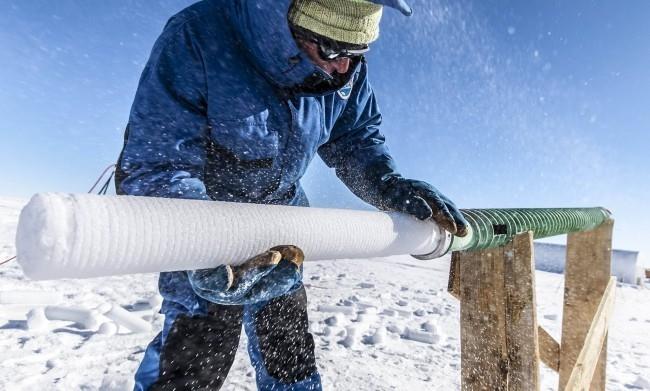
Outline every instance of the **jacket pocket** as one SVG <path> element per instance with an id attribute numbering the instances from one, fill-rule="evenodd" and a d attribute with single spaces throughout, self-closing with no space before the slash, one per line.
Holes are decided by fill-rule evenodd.
<path id="1" fill-rule="evenodd" d="M 255 161 L 271 161 L 279 154 L 279 138 L 277 132 L 267 128 L 268 110 L 263 111 L 247 117 L 242 118 L 211 120 L 211 138 L 216 148 L 225 151 L 232 155 L 233 158 L 244 163 L 252 163 Z"/>

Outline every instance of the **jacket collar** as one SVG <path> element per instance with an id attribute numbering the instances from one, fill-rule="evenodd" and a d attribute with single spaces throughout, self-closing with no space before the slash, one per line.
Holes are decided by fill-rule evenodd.
<path id="1" fill-rule="evenodd" d="M 230 21 L 240 40 L 256 68 L 277 87 L 290 89 L 295 88 L 309 77 L 319 76 L 326 79 L 330 76 L 313 64 L 299 48 L 295 42 L 288 25 L 287 16 L 292 0 L 238 0 L 227 2 Z"/>

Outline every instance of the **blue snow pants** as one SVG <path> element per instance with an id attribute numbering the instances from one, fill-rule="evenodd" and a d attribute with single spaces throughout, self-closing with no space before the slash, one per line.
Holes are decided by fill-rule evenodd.
<path id="1" fill-rule="evenodd" d="M 313 338 L 308 329 L 306 289 L 302 285 L 290 293 L 268 301 L 243 306 L 215 304 L 197 297 L 193 308 L 165 298 L 161 310 L 165 317 L 163 329 L 148 346 L 143 359 L 135 375 L 135 391 L 154 390 L 219 390 L 233 362 L 238 347 L 242 323 L 248 338 L 248 352 L 255 371 L 258 391 L 322 391 L 321 380 L 315 363 Z"/>

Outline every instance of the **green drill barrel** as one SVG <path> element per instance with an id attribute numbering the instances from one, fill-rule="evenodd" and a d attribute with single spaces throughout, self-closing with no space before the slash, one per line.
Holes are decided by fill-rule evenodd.
<path id="1" fill-rule="evenodd" d="M 612 217 L 607 209 L 597 207 L 593 208 L 540 208 L 504 209 L 466 209 L 461 211 L 469 223 L 470 229 L 466 237 L 454 237 L 448 252 L 462 250 L 477 250 L 502 246 L 511 240 L 514 235 L 532 230 L 536 239 L 593 229 Z"/>

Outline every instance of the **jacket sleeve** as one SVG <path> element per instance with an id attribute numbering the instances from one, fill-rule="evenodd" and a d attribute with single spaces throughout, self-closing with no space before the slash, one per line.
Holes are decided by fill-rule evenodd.
<path id="1" fill-rule="evenodd" d="M 335 123 L 329 141 L 319 148 L 319 154 L 328 166 L 335 169 L 336 174 L 353 193 L 366 202 L 377 207 L 382 204 L 382 186 L 391 176 L 399 176 L 394 162 L 385 143 L 385 138 L 379 129 L 382 119 L 375 97 L 367 77 L 367 66 L 365 62 L 361 65 L 359 77 L 350 96 L 345 109 Z"/>
<path id="2" fill-rule="evenodd" d="M 203 179 L 204 164 L 208 137 L 205 71 L 200 53 L 194 42 L 192 33 L 184 26 L 167 25 L 156 43 L 141 77 L 131 111 L 123 150 L 119 159 L 117 171 L 121 174 L 117 189 L 119 194 L 175 198 L 208 199 Z"/>

